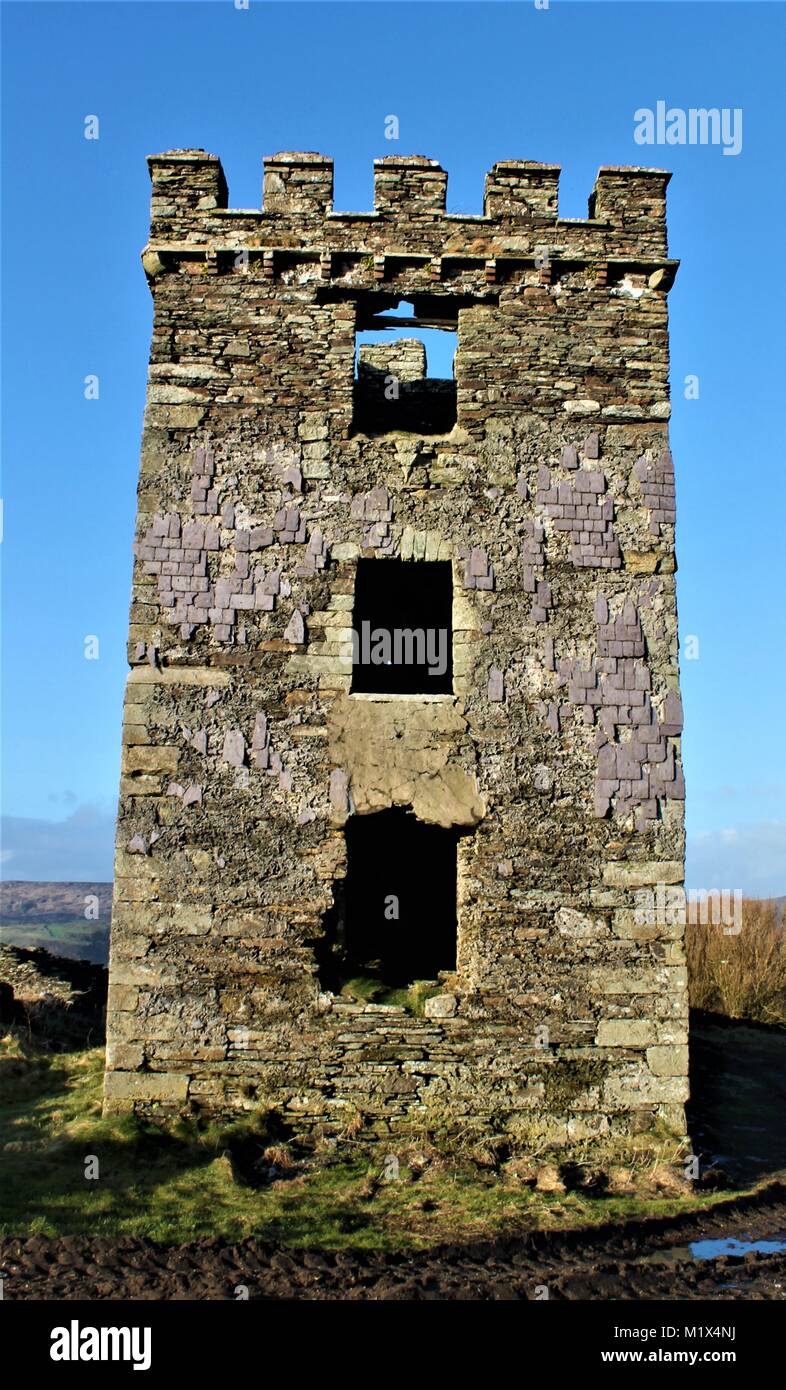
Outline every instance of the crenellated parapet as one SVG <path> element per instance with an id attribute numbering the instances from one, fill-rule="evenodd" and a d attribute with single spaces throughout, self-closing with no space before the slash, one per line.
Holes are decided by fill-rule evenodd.
<path id="1" fill-rule="evenodd" d="M 420 156 L 388 156 L 374 162 L 374 209 L 366 212 L 333 211 L 333 160 L 315 152 L 282 152 L 264 159 L 263 202 L 261 210 L 229 209 L 226 182 L 219 158 L 200 150 L 183 150 L 148 157 L 153 188 L 150 245 L 153 250 L 202 247 L 218 251 L 280 246 L 375 255 L 411 250 L 430 255 L 543 256 L 578 262 L 625 260 L 655 269 L 667 261 L 665 192 L 670 176 L 667 171 L 634 167 L 601 168 L 589 200 L 588 219 L 560 219 L 558 207 L 559 166 L 523 160 L 499 160 L 486 176 L 482 215 L 455 214 L 447 211 L 447 174 L 436 161 Z"/>

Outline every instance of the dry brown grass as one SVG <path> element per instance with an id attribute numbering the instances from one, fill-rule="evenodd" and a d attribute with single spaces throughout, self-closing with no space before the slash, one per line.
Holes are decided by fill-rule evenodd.
<path id="1" fill-rule="evenodd" d="M 686 939 L 690 1004 L 692 1008 L 767 1024 L 786 1025 L 786 931 L 779 925 L 778 910 L 772 901 L 755 899 L 742 901 L 742 928 L 738 935 L 726 935 L 721 925 L 690 921 L 686 927 Z"/>

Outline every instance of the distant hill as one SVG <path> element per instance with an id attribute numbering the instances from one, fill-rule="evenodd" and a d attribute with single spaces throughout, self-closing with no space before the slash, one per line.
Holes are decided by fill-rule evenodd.
<path id="1" fill-rule="evenodd" d="M 111 909 L 112 884 L 104 882 L 53 882 L 7 881 L 0 884 L 0 938 L 4 944 L 30 948 L 41 947 L 56 955 L 103 964 L 107 963 Z"/>

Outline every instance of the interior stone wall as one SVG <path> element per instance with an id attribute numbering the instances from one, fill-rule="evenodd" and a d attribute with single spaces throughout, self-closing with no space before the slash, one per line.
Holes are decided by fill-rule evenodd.
<path id="1" fill-rule="evenodd" d="M 663 171 L 602 168 L 584 221 L 559 219 L 554 167 L 506 160 L 489 173 L 482 216 L 446 213 L 446 174 L 430 159 L 378 160 L 374 212 L 332 212 L 332 162 L 315 154 L 282 154 L 265 161 L 263 210 L 230 210 L 219 160 L 193 149 L 151 156 L 152 230 L 142 258 L 155 304 L 140 474 L 111 945 L 106 1108 L 231 1110 L 272 1103 L 299 1129 L 340 1133 L 350 1120 L 381 1136 L 415 1123 L 506 1125 L 537 1142 L 631 1133 L 661 1123 L 681 1135 L 687 1091 L 687 999 L 681 899 L 684 847 L 674 535 L 674 478 L 669 446 L 667 295 L 677 264 L 667 256 Z M 457 965 L 421 1016 L 331 995 L 318 980 L 317 949 L 344 869 L 347 817 L 405 806 L 424 821 L 459 828 Z M 453 694 L 394 698 L 351 694 L 354 571 L 359 558 L 450 561 L 453 574 Z M 445 435 L 381 427 L 361 433 L 354 418 L 356 326 L 402 299 L 413 303 L 420 319 L 457 325 L 456 424 Z"/>

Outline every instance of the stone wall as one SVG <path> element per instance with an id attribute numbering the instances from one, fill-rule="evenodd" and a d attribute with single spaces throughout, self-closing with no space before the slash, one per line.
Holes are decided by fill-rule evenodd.
<path id="1" fill-rule="evenodd" d="M 273 1102 L 300 1128 L 339 1132 L 359 1115 L 369 1134 L 388 1134 L 412 1123 L 506 1124 L 532 1140 L 630 1134 L 661 1121 L 682 1134 L 687 1086 L 687 992 L 680 911 L 641 912 L 641 893 L 660 883 L 681 889 L 684 851 L 674 543 L 674 487 L 669 445 L 667 294 L 676 269 L 666 250 L 664 171 L 601 169 L 586 222 L 558 218 L 556 168 L 507 160 L 488 174 L 483 216 L 446 214 L 446 175 L 432 160 L 389 158 L 375 164 L 375 212 L 332 213 L 332 162 L 315 154 L 280 154 L 265 162 L 263 211 L 230 210 L 220 161 L 198 150 L 152 156 L 151 238 L 142 258 L 156 305 L 142 451 L 112 931 L 106 1105 L 225 1111 Z M 331 995 L 318 980 L 317 954 L 346 864 L 346 818 L 404 806 L 425 822 L 459 828 L 457 966 L 426 1004 L 426 1016 Z M 450 561 L 453 568 L 453 694 L 398 698 L 351 694 L 354 569 L 359 558 Z M 419 322 L 457 329 L 455 424 L 443 435 L 356 417 L 355 332 L 401 299 L 413 303 Z M 378 371 L 386 366 L 376 347 L 364 360 Z"/>

